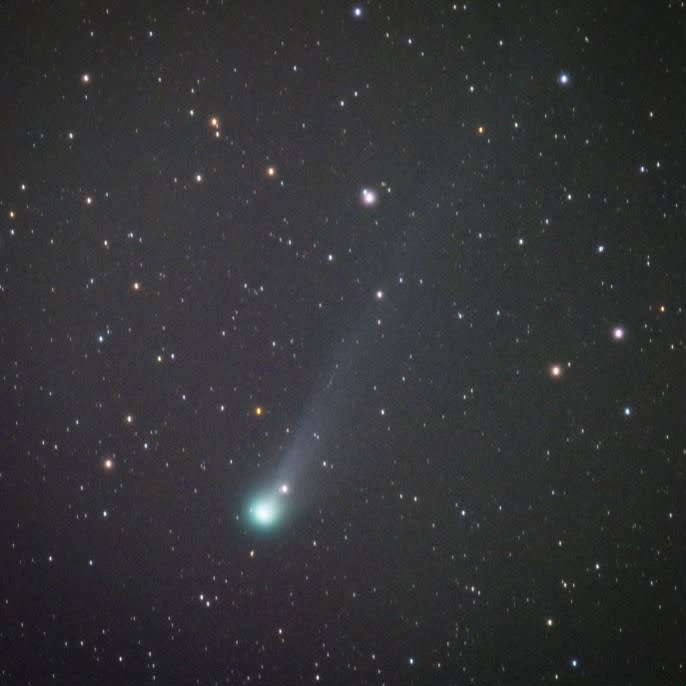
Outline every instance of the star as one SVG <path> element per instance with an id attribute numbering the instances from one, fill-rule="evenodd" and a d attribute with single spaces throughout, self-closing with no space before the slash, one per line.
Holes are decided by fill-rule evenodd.
<path id="1" fill-rule="evenodd" d="M 210 129 L 212 129 L 215 138 L 221 138 L 221 123 L 220 119 L 216 116 L 211 116 L 208 121 Z"/>
<path id="2" fill-rule="evenodd" d="M 377 191 L 372 188 L 366 187 L 361 190 L 360 196 L 360 201 L 363 206 L 370 207 L 376 206 L 378 204 L 379 198 Z"/>
<path id="3" fill-rule="evenodd" d="M 571 78 L 569 74 L 565 71 L 561 71 L 558 76 L 557 81 L 559 85 L 563 86 L 567 86 L 571 83 Z"/>
<path id="4" fill-rule="evenodd" d="M 553 379 L 558 379 L 562 377 L 563 373 L 563 367 L 559 364 L 551 364 L 548 371 L 550 377 Z"/>

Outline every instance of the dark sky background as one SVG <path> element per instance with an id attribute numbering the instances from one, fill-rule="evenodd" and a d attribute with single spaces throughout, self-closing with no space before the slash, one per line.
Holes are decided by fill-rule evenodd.
<path id="1" fill-rule="evenodd" d="M 320 684 L 324 685 L 681 684 L 686 677 L 684 650 L 684 378 L 684 3 L 388 2 L 256 2 L 77 3 L 11 2 L 4 5 L 0 203 L 0 461 L 0 683 L 5 684 Z M 273 486 L 276 474 L 289 484 L 278 521 L 262 530 L 249 517 L 255 491 Z"/>

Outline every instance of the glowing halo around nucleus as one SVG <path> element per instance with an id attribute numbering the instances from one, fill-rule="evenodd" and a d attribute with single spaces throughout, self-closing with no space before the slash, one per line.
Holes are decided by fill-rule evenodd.
<path id="1" fill-rule="evenodd" d="M 278 516 L 278 512 L 277 508 L 272 500 L 260 499 L 255 502 L 252 509 L 256 523 L 263 526 L 267 526 L 272 525 Z"/>
<path id="2" fill-rule="evenodd" d="M 282 523 L 287 513 L 287 497 L 290 492 L 290 486 L 286 483 L 282 483 L 277 487 L 259 492 L 249 502 L 247 506 L 247 519 L 252 528 L 264 531 L 273 529 Z"/>

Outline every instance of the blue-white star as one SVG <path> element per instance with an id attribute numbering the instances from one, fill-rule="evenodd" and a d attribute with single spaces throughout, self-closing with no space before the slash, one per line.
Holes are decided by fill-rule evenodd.
<path id="1" fill-rule="evenodd" d="M 571 82 L 571 78 L 568 72 L 564 71 L 563 71 L 559 73 L 557 80 L 558 84 L 562 86 L 568 86 Z"/>

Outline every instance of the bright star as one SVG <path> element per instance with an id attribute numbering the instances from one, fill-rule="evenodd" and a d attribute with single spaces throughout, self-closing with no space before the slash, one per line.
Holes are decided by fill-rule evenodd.
<path id="1" fill-rule="evenodd" d="M 360 196 L 360 200 L 362 204 L 367 207 L 372 207 L 378 204 L 378 194 L 375 189 L 370 188 L 366 187 L 361 190 Z"/>
<path id="2" fill-rule="evenodd" d="M 563 71 L 559 73 L 557 81 L 558 81 L 558 84 L 562 86 L 566 86 L 570 84 L 570 76 L 567 72 Z"/>
<path id="3" fill-rule="evenodd" d="M 559 364 L 553 364 L 549 366 L 548 372 L 549 376 L 553 379 L 560 379 L 563 375 L 563 367 Z"/>

